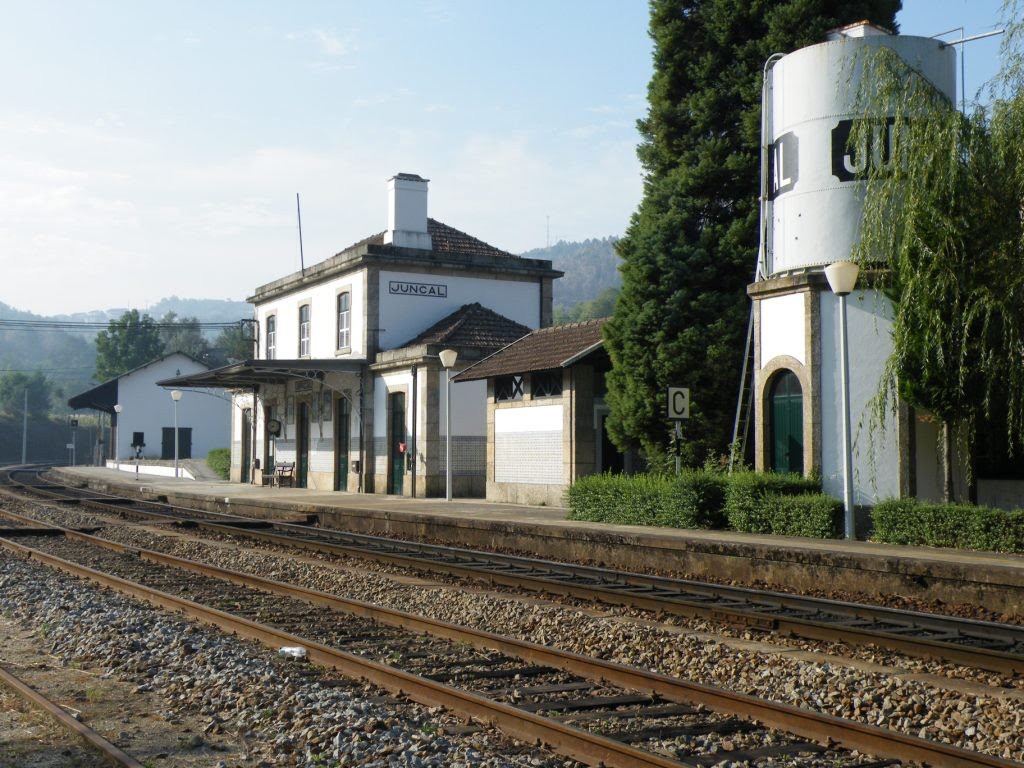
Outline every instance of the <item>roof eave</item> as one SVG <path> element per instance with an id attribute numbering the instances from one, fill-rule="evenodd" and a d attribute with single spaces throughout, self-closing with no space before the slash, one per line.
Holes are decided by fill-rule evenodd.
<path id="1" fill-rule="evenodd" d="M 594 343 L 562 361 L 559 365 L 563 368 L 568 367 L 582 360 L 594 352 L 603 348 L 603 339 Z"/>

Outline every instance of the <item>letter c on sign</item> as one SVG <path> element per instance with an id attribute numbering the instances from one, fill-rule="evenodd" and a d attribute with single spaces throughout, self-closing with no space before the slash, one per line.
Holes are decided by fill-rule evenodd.
<path id="1" fill-rule="evenodd" d="M 674 387 L 670 387 L 668 391 L 668 417 L 671 419 L 689 419 L 689 400 L 690 392 L 688 388 Z"/>

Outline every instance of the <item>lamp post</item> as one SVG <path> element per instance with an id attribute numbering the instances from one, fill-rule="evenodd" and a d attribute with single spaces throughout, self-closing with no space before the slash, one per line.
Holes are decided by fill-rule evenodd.
<path id="1" fill-rule="evenodd" d="M 845 537 L 851 540 L 855 538 L 855 527 L 852 482 L 852 456 L 849 393 L 849 369 L 846 296 L 854 289 L 859 271 L 858 264 L 848 261 L 841 261 L 832 264 L 825 268 L 825 274 L 832 292 L 839 298 L 840 318 L 840 353 L 842 388 L 841 404 L 843 413 L 844 498 L 845 524 Z"/>
<path id="2" fill-rule="evenodd" d="M 119 404 L 115 404 L 113 407 L 115 412 L 115 439 L 114 450 L 116 466 L 119 471 L 121 469 L 120 464 L 119 449 L 120 443 L 119 439 L 120 423 L 120 415 L 123 410 L 123 406 Z"/>
<path id="3" fill-rule="evenodd" d="M 182 396 L 181 390 L 172 390 L 170 394 L 173 402 L 174 410 L 174 474 L 175 478 L 179 478 L 179 450 L 178 423 L 177 406 Z"/>
<path id="4" fill-rule="evenodd" d="M 455 365 L 457 357 L 457 351 L 450 349 L 445 349 L 439 353 L 440 361 L 446 372 L 446 397 L 445 401 L 446 407 L 446 501 L 452 501 L 452 462 L 451 449 L 452 441 L 450 384 L 451 386 L 451 368 Z"/>

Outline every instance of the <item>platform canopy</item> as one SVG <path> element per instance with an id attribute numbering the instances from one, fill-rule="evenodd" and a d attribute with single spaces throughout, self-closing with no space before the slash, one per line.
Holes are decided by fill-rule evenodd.
<path id="1" fill-rule="evenodd" d="M 73 410 L 92 409 L 114 414 L 114 405 L 118 402 L 119 384 L 118 377 L 107 381 L 91 389 L 72 397 L 67 402 Z"/>
<path id="2" fill-rule="evenodd" d="M 156 385 L 164 387 L 183 387 L 237 389 L 250 389 L 257 385 L 283 384 L 296 379 L 322 380 L 330 373 L 361 373 L 366 363 L 361 360 L 289 359 L 264 360 L 260 359 L 231 364 L 204 372 L 179 376 L 158 381 Z"/>

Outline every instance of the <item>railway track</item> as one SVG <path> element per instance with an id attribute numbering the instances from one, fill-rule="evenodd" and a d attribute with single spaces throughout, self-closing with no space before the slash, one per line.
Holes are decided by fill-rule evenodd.
<path id="1" fill-rule="evenodd" d="M 61 707 L 5 669 L 0 666 L 0 686 L 12 692 L 33 708 L 44 713 L 69 734 L 81 742 L 101 760 L 107 765 L 118 766 L 122 768 L 143 768 L 143 764 L 104 738 L 93 729 L 77 720 L 66 712 Z"/>
<path id="2" fill-rule="evenodd" d="M 727 624 L 810 639 L 879 647 L 917 656 L 1003 673 L 1024 673 L 1024 626 L 988 622 L 686 580 L 674 579 L 451 547 L 416 543 L 287 523 L 258 520 L 109 495 L 47 483 L 26 470 L 11 479 L 25 491 L 137 520 L 162 520 L 292 548 L 358 558 L 513 587 L 693 618 L 703 618 Z"/>
<path id="3" fill-rule="evenodd" d="M 904 760 L 936 765 L 1013 766 L 1020 764 L 828 716 L 515 640 L 143 550 L 136 550 L 68 530 L 63 536 L 28 537 L 0 542 L 3 546 L 47 564 L 274 646 L 297 645 L 305 648 L 311 659 L 430 706 L 442 706 L 465 717 L 489 722 L 521 740 L 547 744 L 560 753 L 591 764 L 631 766 L 707 766 L 723 761 L 769 764 L 784 758 L 787 765 L 881 766 Z M 720 745 L 729 744 L 729 753 L 694 749 L 715 733 Z M 884 757 L 873 761 L 830 745 L 835 744 Z"/>

